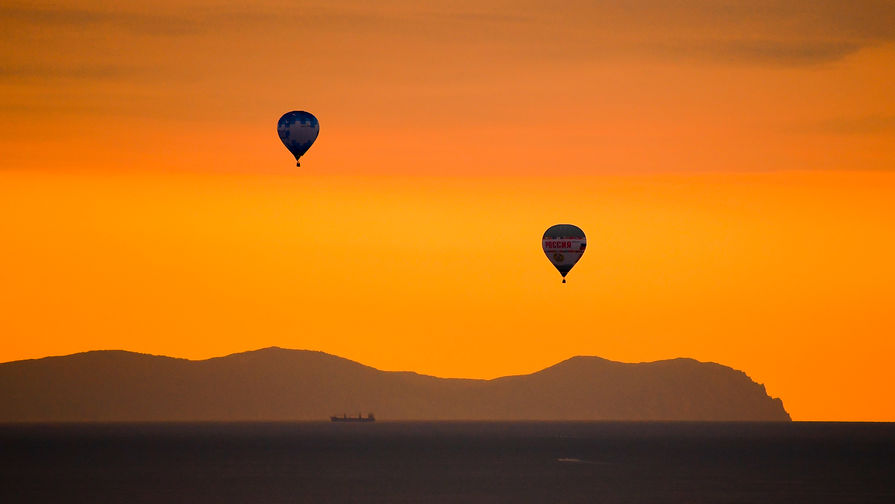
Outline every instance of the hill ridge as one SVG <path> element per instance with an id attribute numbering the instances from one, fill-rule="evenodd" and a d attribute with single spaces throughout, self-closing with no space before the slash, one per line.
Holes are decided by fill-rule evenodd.
<path id="1" fill-rule="evenodd" d="M 764 386 L 751 380 L 744 372 L 715 363 L 680 358 L 638 363 L 622 363 L 594 356 L 575 356 L 530 374 L 499 377 L 493 379 L 445 378 L 408 371 L 383 371 L 349 359 L 319 351 L 269 347 L 199 360 L 193 360 L 121 350 L 99 350 L 0 364 L 0 421 L 42 421 L 317 420 L 342 412 L 373 411 L 382 419 L 422 420 L 790 420 L 780 399 L 768 397 Z"/>

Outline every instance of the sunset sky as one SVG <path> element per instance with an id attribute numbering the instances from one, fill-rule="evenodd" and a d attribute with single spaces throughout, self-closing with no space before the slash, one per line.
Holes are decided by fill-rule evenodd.
<path id="1" fill-rule="evenodd" d="M 320 350 L 388 370 L 410 370 L 439 376 L 488 378 L 535 371 L 577 354 L 630 362 L 689 357 L 741 369 L 782 401 L 795 420 L 895 420 L 895 306 L 895 2 L 883 0 L 625 0 L 550 2 L 481 0 L 423 1 L 175 1 L 126 5 L 96 1 L 11 2 L 0 9 L 0 362 L 110 348 L 201 359 L 268 346 Z M 556 223 L 575 223 L 587 233 L 589 248 L 564 284 L 539 247 L 544 229 Z M 289 110 L 310 110 L 321 122 L 320 136 L 298 167 L 276 135 L 276 119 Z"/>

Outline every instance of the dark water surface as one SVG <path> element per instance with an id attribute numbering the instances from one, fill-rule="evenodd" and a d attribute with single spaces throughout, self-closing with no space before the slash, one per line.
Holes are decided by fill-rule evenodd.
<path id="1" fill-rule="evenodd" d="M 0 425 L 0 503 L 80 502 L 287 503 L 316 502 L 425 502 L 752 503 L 895 503 L 895 424 L 805 423 L 532 423 L 381 422 L 372 424 L 317 423 L 91 424 Z"/>

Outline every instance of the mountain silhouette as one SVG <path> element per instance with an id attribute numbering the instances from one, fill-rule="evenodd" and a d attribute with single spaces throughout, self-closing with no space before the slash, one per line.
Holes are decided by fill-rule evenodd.
<path id="1" fill-rule="evenodd" d="M 410 372 L 383 371 L 323 352 L 271 348 L 197 361 L 114 350 L 98 351 L 0 364 L 0 421 L 254 421 L 324 420 L 333 414 L 374 412 L 381 420 L 682 420 L 705 421 L 790 421 L 781 400 L 767 396 L 764 386 L 753 382 L 745 373 L 721 365 L 684 358 L 637 364 L 615 362 L 596 357 L 575 357 L 529 375 L 510 376 L 487 380 L 439 378 Z"/>

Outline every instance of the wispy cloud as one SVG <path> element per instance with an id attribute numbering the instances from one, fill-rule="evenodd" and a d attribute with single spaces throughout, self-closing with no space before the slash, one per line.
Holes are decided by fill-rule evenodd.
<path id="1" fill-rule="evenodd" d="M 324 5 L 313 2 L 280 3 L 262 0 L 249 6 L 210 3 L 139 10 L 139 6 L 116 7 L 112 9 L 18 5 L 0 7 L 0 24 L 18 29 L 100 32 L 115 30 L 133 35 L 168 36 L 199 34 L 241 37 L 259 34 L 259 26 L 271 32 L 300 36 L 329 37 L 348 36 L 367 45 L 384 36 L 403 32 L 436 44 L 448 45 L 470 41 L 482 45 L 517 46 L 522 54 L 565 54 L 585 58 L 613 53 L 637 51 L 645 56 L 729 61 L 736 64 L 806 65 L 839 60 L 865 47 L 895 41 L 895 2 L 888 0 L 734 0 L 604 0 L 599 2 L 572 0 L 557 6 L 534 1 L 506 2 L 502 0 L 460 1 L 438 9 L 409 0 L 394 0 L 371 6 L 349 0 L 332 0 Z"/>
<path id="2" fill-rule="evenodd" d="M 895 133 L 895 115 L 869 115 L 858 117 L 842 117 L 825 120 L 818 123 L 811 129 L 831 133 L 857 135 L 877 134 L 886 133 Z"/>
<path id="3" fill-rule="evenodd" d="M 56 29 L 68 27 L 77 27 L 82 29 L 99 28 L 117 28 L 128 31 L 147 34 L 170 35 L 193 33 L 199 30 L 202 22 L 190 16 L 151 13 L 60 7 L 46 7 L 10 6 L 0 8 L 0 19 L 4 25 L 21 29 L 31 27 Z"/>
<path id="4" fill-rule="evenodd" d="M 736 64 L 750 64 L 784 66 L 796 66 L 818 64 L 837 61 L 861 50 L 866 45 L 856 41 L 792 40 L 761 39 L 757 40 L 704 40 L 698 41 L 658 42 L 641 47 L 646 52 L 670 57 L 706 60 Z"/>
<path id="5" fill-rule="evenodd" d="M 29 64 L 25 65 L 0 65 L 0 80 L 44 80 L 67 79 L 115 79 L 131 77 L 141 74 L 146 74 L 146 71 L 137 68 L 117 65 L 97 65 L 61 66 L 54 64 Z"/>
<path id="6" fill-rule="evenodd" d="M 525 15 L 509 13 L 486 12 L 470 10 L 471 11 L 458 11 L 454 12 L 446 11 L 433 11 L 422 13 L 422 17 L 425 17 L 436 20 L 449 20 L 474 23 L 500 24 L 505 23 L 530 23 L 537 22 L 537 18 L 532 15 Z"/>
<path id="7" fill-rule="evenodd" d="M 623 50 L 635 50 L 643 54 L 669 59 L 680 58 L 751 65 L 796 66 L 824 63 L 840 60 L 866 47 L 895 42 L 895 1 L 859 0 L 848 2 L 837 0 L 695 0 L 684 2 L 673 0 L 607 0 L 593 5 L 578 4 L 564 13 L 568 25 L 582 31 L 589 30 L 599 39 L 615 40 Z"/>

